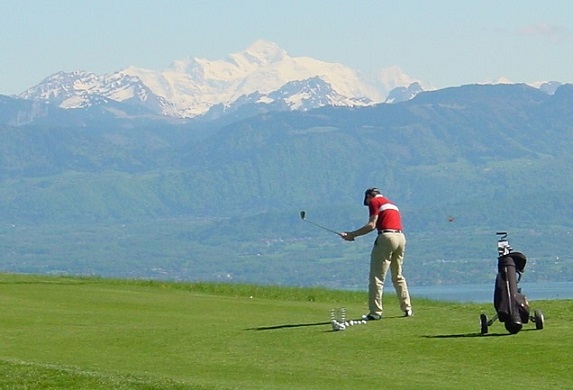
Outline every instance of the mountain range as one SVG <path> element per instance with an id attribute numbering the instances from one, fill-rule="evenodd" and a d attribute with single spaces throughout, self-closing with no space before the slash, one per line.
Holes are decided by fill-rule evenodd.
<path id="1" fill-rule="evenodd" d="M 272 104 L 290 109 L 310 109 L 326 105 L 360 106 L 381 102 L 388 88 L 414 82 L 409 77 L 396 68 L 381 73 L 376 80 L 367 80 L 357 72 L 340 64 L 332 64 L 306 57 L 292 57 L 273 42 L 258 40 L 242 52 L 230 54 L 226 59 L 213 61 L 197 58 L 188 58 L 175 61 L 165 71 L 143 69 L 132 66 L 111 74 L 99 75 L 87 71 L 60 72 L 50 76 L 17 96 L 22 99 L 50 103 L 65 109 L 90 107 L 104 99 L 143 107 L 155 115 L 188 118 L 206 114 L 212 107 L 233 109 L 236 104 L 257 103 Z"/>
<path id="2" fill-rule="evenodd" d="M 258 40 L 242 52 L 230 54 L 227 58 L 213 61 L 190 57 L 175 61 L 164 71 L 144 69 L 132 66 L 110 74 L 98 75 L 87 71 L 59 72 L 50 76 L 15 97 L 38 103 L 48 103 L 63 109 L 85 109 L 97 107 L 119 117 L 136 116 L 167 118 L 193 118 L 202 116 L 209 120 L 232 113 L 236 115 L 238 111 L 253 112 L 284 110 L 308 110 L 325 106 L 337 106 L 356 107 L 374 105 L 382 102 L 395 103 L 410 99 L 423 91 L 432 89 L 428 84 L 404 74 L 397 66 L 382 70 L 376 75 L 364 75 L 341 64 L 329 63 L 306 57 L 293 57 L 273 42 Z M 548 93 L 552 93 L 559 83 L 554 82 L 541 85 Z M 23 113 L 19 117 L 31 118 L 31 114 Z M 12 124 L 23 123 L 14 118 Z M 41 120 L 42 115 L 33 117 Z"/>

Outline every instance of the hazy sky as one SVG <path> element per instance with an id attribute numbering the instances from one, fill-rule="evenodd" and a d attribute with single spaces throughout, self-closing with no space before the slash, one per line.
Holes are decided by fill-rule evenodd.
<path id="1" fill-rule="evenodd" d="M 328 62 L 337 62 L 365 73 L 397 65 L 407 74 L 439 88 L 488 81 L 504 77 L 514 82 L 556 81 L 573 82 L 573 1 L 565 0 L 411 0 L 205 0 L 0 0 L 0 94 L 18 94 L 55 72 L 81 70 L 104 74 L 132 66 L 163 71 L 174 60 L 192 57 L 219 60 L 231 53 L 240 52 L 260 38 L 274 42 L 293 56 L 305 56 Z"/>

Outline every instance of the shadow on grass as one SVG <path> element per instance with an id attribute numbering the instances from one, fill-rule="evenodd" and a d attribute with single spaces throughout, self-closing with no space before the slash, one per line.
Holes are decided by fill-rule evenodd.
<path id="1" fill-rule="evenodd" d="M 245 330 L 256 331 L 273 330 L 289 328 L 307 327 L 312 326 L 317 326 L 330 325 L 330 321 L 326 321 L 328 322 L 309 323 L 291 324 L 287 324 L 272 326 L 263 327 L 251 328 Z"/>
<path id="2" fill-rule="evenodd" d="M 310 323 L 291 324 L 287 324 L 272 326 L 252 328 L 245 329 L 247 330 L 254 331 L 273 330 L 289 328 L 316 326 L 330 325 L 332 323 L 329 321 L 326 322 Z M 391 316 L 387 317 L 383 317 L 385 319 L 408 318 L 403 316 Z M 362 318 L 352 320 L 358 322 L 362 321 Z M 350 321 L 350 319 L 347 320 Z M 374 321 L 377 322 L 379 321 Z"/>
<path id="3" fill-rule="evenodd" d="M 501 333 L 491 333 L 483 334 L 479 332 L 475 332 L 473 333 L 460 334 L 444 335 L 425 335 L 420 337 L 435 339 L 459 338 L 485 337 L 513 336 L 509 332 Z M 519 332 L 524 332 L 533 331 L 537 329 L 523 329 Z"/>
<path id="4" fill-rule="evenodd" d="M 500 333 L 490 334 L 482 334 L 478 332 L 474 333 L 461 334 L 443 335 L 427 335 L 421 336 L 421 337 L 433 339 L 438 339 L 459 338 L 463 338 L 484 337 L 491 337 L 504 336 L 511 335 L 508 333 L 503 333 L 505 334 Z"/>

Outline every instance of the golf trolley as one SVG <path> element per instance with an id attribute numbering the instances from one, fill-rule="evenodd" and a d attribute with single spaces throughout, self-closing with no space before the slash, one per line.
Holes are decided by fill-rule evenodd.
<path id="1" fill-rule="evenodd" d="M 542 312 L 538 309 L 534 311 L 534 315 L 530 315 L 530 311 L 529 304 L 525 296 L 521 294 L 521 288 L 518 287 L 526 263 L 526 259 L 525 255 L 519 252 L 514 252 L 507 238 L 507 232 L 499 232 L 496 234 L 501 236 L 498 241 L 497 245 L 498 253 L 498 271 L 495 282 L 494 297 L 494 305 L 496 313 L 489 321 L 485 313 L 480 314 L 481 334 L 488 334 L 488 329 L 497 319 L 504 324 L 507 331 L 511 334 L 516 334 L 522 329 L 523 325 L 531 321 L 535 323 L 536 329 L 543 329 L 544 325 L 544 317 Z"/>

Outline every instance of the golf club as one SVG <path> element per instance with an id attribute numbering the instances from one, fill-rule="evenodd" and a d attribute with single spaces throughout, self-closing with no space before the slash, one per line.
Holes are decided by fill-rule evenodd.
<path id="1" fill-rule="evenodd" d="M 340 235 L 340 233 L 325 227 L 313 222 L 306 219 L 306 213 L 305 211 L 301 211 L 300 214 L 300 216 L 302 220 L 312 224 L 315 226 L 337 235 Z"/>

